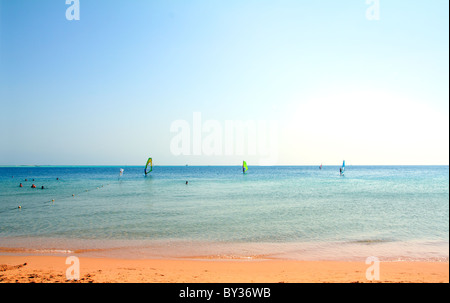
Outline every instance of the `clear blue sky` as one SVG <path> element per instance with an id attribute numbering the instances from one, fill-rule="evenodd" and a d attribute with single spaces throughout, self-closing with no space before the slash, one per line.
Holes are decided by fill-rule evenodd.
<path id="1" fill-rule="evenodd" d="M 276 165 L 339 165 L 344 158 L 348 164 L 449 164 L 449 2 L 445 0 L 421 1 L 380 0 L 380 20 L 368 20 L 365 13 L 369 7 L 365 0 L 321 1 L 264 1 L 236 0 L 218 1 L 80 0 L 80 20 L 67 21 L 65 0 L 0 0 L 0 165 L 40 164 L 65 165 L 144 165 L 148 156 L 152 156 L 156 165 L 204 164 L 239 164 L 244 158 L 257 165 L 259 155 L 174 155 L 169 146 L 177 133 L 170 132 L 171 123 L 181 119 L 193 126 L 193 112 L 200 112 L 203 120 L 215 120 L 223 127 L 226 121 L 277 121 Z"/>

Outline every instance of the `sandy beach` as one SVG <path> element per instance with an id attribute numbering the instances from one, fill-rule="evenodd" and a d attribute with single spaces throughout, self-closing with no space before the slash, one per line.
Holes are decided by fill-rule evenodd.
<path id="1" fill-rule="evenodd" d="M 379 280 L 370 281 L 366 279 L 366 271 L 371 266 L 361 262 L 315 261 L 271 260 L 251 260 L 247 261 L 235 260 L 136 260 L 79 257 L 79 280 L 67 280 L 66 273 L 71 264 L 66 265 L 66 257 L 48 256 L 0 256 L 0 283 L 153 283 L 370 283 L 374 282 L 383 283 L 449 283 L 449 262 L 380 262 L 380 273 Z"/>

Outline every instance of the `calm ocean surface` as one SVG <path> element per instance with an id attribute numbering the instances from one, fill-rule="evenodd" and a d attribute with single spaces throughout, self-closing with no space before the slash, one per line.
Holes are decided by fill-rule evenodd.
<path id="1" fill-rule="evenodd" d="M 344 177 L 339 176 L 339 166 L 324 166 L 322 170 L 315 166 L 250 167 L 245 176 L 239 166 L 168 167 L 156 166 L 150 176 L 143 177 L 143 167 L 122 167 L 125 173 L 119 178 L 119 167 L 0 167 L 0 254 L 50 254 L 122 257 L 135 258 L 219 258 L 228 259 L 279 258 L 305 260 L 364 260 L 371 255 L 387 261 L 415 260 L 449 261 L 449 166 L 348 166 Z"/>

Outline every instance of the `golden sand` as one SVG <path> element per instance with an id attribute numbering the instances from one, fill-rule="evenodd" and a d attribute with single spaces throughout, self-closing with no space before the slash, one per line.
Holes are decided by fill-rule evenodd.
<path id="1" fill-rule="evenodd" d="M 314 261 L 274 260 L 165 260 L 134 260 L 99 258 L 79 258 L 79 280 L 67 280 L 66 271 L 75 264 L 66 262 L 66 257 L 48 256 L 0 256 L 0 283 L 63 283 L 67 282 L 96 283 L 231 283 L 350 283 L 354 282 L 415 283 L 449 283 L 449 262 L 379 262 L 379 280 L 367 281 L 366 274 L 370 266 L 362 262 Z M 71 270 L 69 274 L 75 273 Z"/>

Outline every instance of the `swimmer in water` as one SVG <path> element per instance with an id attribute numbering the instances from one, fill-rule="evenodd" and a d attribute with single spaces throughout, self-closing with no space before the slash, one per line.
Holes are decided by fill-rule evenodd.
<path id="1" fill-rule="evenodd" d="M 34 184 L 32 184 L 31 188 L 36 188 L 36 185 Z"/>
<path id="2" fill-rule="evenodd" d="M 19 187 L 23 187 L 23 185 L 24 184 L 20 183 Z"/>

